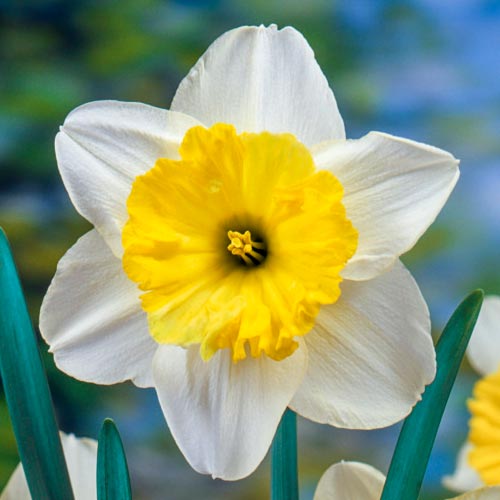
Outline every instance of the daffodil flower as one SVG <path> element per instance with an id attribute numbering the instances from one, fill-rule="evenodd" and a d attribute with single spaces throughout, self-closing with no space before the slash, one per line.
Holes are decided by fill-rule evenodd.
<path id="1" fill-rule="evenodd" d="M 448 152 L 375 131 L 358 140 L 347 140 L 335 99 L 305 39 L 295 29 L 270 27 L 236 28 L 217 39 L 180 84 L 169 111 L 137 103 L 95 102 L 79 107 L 68 116 L 56 139 L 56 154 L 63 181 L 76 209 L 95 226 L 64 255 L 42 305 L 40 327 L 59 368 L 78 379 L 106 385 L 131 379 L 139 387 L 155 387 L 170 430 L 187 460 L 197 471 L 226 479 L 239 479 L 251 473 L 264 458 L 287 405 L 306 418 L 340 427 L 366 429 L 387 426 L 405 417 L 435 374 L 435 359 L 427 307 L 414 280 L 397 258 L 413 246 L 441 209 L 458 179 L 458 162 Z"/>
<path id="2" fill-rule="evenodd" d="M 97 453 L 97 441 L 87 438 L 76 438 L 73 434 L 67 435 L 60 432 L 61 441 L 75 500 L 97 500 L 96 477 Z M 21 462 L 16 468 L 10 478 L 4 490 L 0 495 L 0 500 L 32 500 Z"/>
<path id="3" fill-rule="evenodd" d="M 367 464 L 355 462 L 341 462 L 331 466 L 322 476 L 315 491 L 314 500 L 380 500 L 385 481 L 385 476 L 379 471 L 373 467 Z M 500 487 L 484 487 L 447 500 L 498 500 L 500 497 Z"/>
<path id="4" fill-rule="evenodd" d="M 500 485 L 500 330 L 500 296 L 486 296 L 466 353 L 471 366 L 483 377 L 474 385 L 473 398 L 467 403 L 471 414 L 469 425 L 470 429 L 468 437 L 458 454 L 456 469 L 452 475 L 443 477 L 443 484 L 448 488 L 454 491 L 468 491 L 483 485 Z"/>

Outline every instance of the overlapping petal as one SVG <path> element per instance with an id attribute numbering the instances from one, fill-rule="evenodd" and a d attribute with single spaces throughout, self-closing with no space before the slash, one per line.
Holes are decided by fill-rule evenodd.
<path id="1" fill-rule="evenodd" d="M 500 366 L 500 296 L 486 296 L 485 298 L 467 350 L 467 356 L 469 361 L 475 370 L 482 375 L 488 375 L 498 370 Z"/>
<path id="2" fill-rule="evenodd" d="M 385 482 L 385 478 L 383 474 L 373 467 L 367 464 L 355 462 L 340 462 L 329 467 L 322 476 L 315 491 L 314 500 L 379 500 Z"/>
<path id="3" fill-rule="evenodd" d="M 86 438 L 77 438 L 73 435 L 67 435 L 61 432 L 60 434 L 63 450 L 67 465 L 75 500 L 96 500 L 97 496 L 96 483 L 97 447 L 97 441 Z M 0 500 L 31 500 L 32 498 L 29 491 L 25 475 L 21 463 L 16 468 L 3 491 L 0 495 Z"/>
<path id="4" fill-rule="evenodd" d="M 178 158 L 178 148 L 186 131 L 199 123 L 188 116 L 142 104 L 111 101 L 98 101 L 78 107 L 68 115 L 55 142 L 57 161 L 65 186 L 74 205 L 79 212 L 96 227 L 116 255 L 121 255 L 121 229 L 127 219 L 126 202 L 134 178 L 152 167 L 158 158 Z"/>
<path id="5" fill-rule="evenodd" d="M 211 474 L 215 478 L 234 480 L 242 478 L 251 473 L 263 459 L 269 447 L 281 417 L 284 411 L 304 376 L 307 362 L 307 350 L 301 347 L 290 357 L 278 362 L 264 356 L 257 359 L 250 358 L 233 364 L 229 350 L 218 351 L 208 363 L 202 360 L 196 347 L 187 349 L 164 345 L 159 348 L 153 362 L 155 384 L 162 409 L 167 419 L 169 427 L 180 449 L 193 468 L 201 473 Z"/>
<path id="6" fill-rule="evenodd" d="M 146 316 L 141 307 L 136 286 L 124 274 L 120 260 L 116 258 L 96 230 L 92 230 L 79 239 L 59 262 L 56 274 L 43 301 L 40 318 L 40 331 L 54 355 L 56 365 L 63 371 L 81 380 L 102 384 L 112 384 L 131 379 L 137 386 L 152 387 L 152 359 L 157 346 L 149 334 Z"/>
<path id="7" fill-rule="evenodd" d="M 387 426 L 404 418 L 419 399 L 425 385 L 433 380 L 436 367 L 433 343 L 430 334 L 430 325 L 428 309 L 413 278 L 399 261 L 392 269 L 376 278 L 365 282 L 345 282 L 341 285 L 342 294 L 338 302 L 331 306 L 324 306 L 320 312 L 314 330 L 305 337 L 309 358 L 307 374 L 291 405 L 298 413 L 312 420 L 340 427 L 366 429 Z"/>
<path id="8" fill-rule="evenodd" d="M 345 190 L 344 202 L 348 216 L 359 233 L 358 250 L 342 273 L 345 279 L 358 280 L 371 279 L 390 267 L 397 257 L 409 250 L 434 220 L 448 198 L 459 176 L 458 161 L 449 153 L 427 145 L 377 132 L 372 132 L 358 140 L 336 141 L 315 146 L 312 151 L 317 168 L 331 170 L 343 185 Z"/>
<path id="9" fill-rule="evenodd" d="M 198 119 L 206 126 L 221 122 L 234 124 L 239 132 L 259 132 L 265 130 L 276 133 L 291 132 L 302 142 L 309 146 L 325 140 L 345 138 L 344 126 L 333 94 L 324 75 L 316 61 L 312 50 L 302 35 L 290 26 L 279 31 L 275 26 L 266 27 L 239 27 L 222 35 L 208 49 L 181 83 L 173 100 L 171 109 L 188 114 Z"/>

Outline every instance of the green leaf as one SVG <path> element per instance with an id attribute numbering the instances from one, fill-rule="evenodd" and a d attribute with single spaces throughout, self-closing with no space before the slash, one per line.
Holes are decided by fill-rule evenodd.
<path id="1" fill-rule="evenodd" d="M 68 500 L 73 499 L 72 491 L 60 440 L 46 375 L 42 363 L 37 342 L 29 316 L 21 287 L 5 233 L 0 228 L 0 371 L 19 452 L 31 494 L 34 499 Z"/>
<path id="2" fill-rule="evenodd" d="M 287 409 L 284 414 L 275 435 L 272 447 L 271 476 L 271 500 L 298 500 L 298 485 L 297 452 L 296 415 L 292 410 Z"/>
<path id="3" fill-rule="evenodd" d="M 482 304 L 484 293 L 480 290 L 476 290 L 463 300 L 449 320 L 436 346 L 437 371 L 435 379 L 426 389 L 421 402 L 417 404 L 412 412 L 406 419 L 402 428 L 390 466 L 381 500 L 416 500 L 418 496 L 436 435 L 451 389 L 453 385 Z"/>
<path id="4" fill-rule="evenodd" d="M 126 458 L 119 433 L 112 419 L 105 419 L 99 435 L 98 445 L 97 468 L 97 493 L 98 500 L 127 500 L 131 499 L 131 492 L 129 475 Z"/>

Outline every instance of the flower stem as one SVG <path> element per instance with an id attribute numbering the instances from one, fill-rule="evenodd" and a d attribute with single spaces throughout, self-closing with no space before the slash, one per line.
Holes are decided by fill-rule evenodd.
<path id="1" fill-rule="evenodd" d="M 279 425 L 273 442 L 272 451 L 271 474 L 271 500 L 298 500 L 298 479 L 297 456 L 296 413 L 288 408 L 283 415 L 282 419 Z"/>

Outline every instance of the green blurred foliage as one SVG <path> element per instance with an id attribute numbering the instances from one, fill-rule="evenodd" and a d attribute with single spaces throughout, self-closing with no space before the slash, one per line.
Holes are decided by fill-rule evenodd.
<path id="1" fill-rule="evenodd" d="M 0 444 L 0 492 L 3 487 L 19 462 L 19 458 L 15 438 L 13 433 L 7 406 L 1 390 L 0 392 Z"/>

